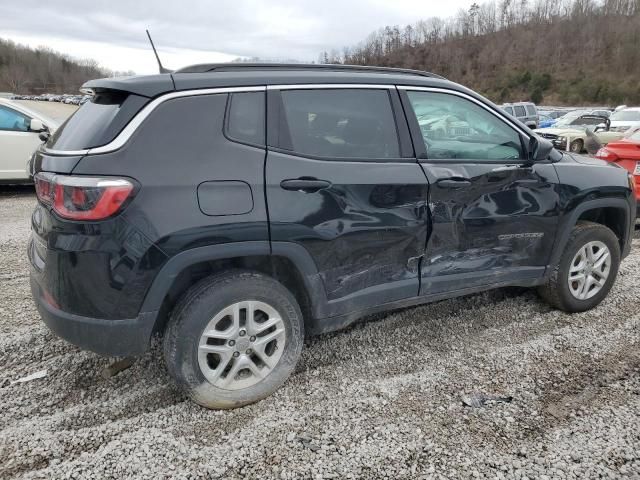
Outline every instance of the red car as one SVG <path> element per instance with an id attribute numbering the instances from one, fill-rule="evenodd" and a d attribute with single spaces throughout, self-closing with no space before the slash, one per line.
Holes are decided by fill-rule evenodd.
<path id="1" fill-rule="evenodd" d="M 636 199 L 638 202 L 638 215 L 640 218 L 640 129 L 635 129 L 620 140 L 609 143 L 604 147 L 600 148 L 596 154 L 596 157 L 610 162 L 614 162 L 622 167 L 626 169 L 634 175 Z"/>

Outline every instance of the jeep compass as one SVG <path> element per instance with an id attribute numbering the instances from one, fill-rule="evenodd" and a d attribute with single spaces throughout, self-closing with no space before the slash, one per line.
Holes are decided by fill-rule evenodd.
<path id="1" fill-rule="evenodd" d="M 154 335 L 162 337 L 166 365 L 172 377 L 196 403 L 211 408 L 230 408 L 250 404 L 273 393 L 295 369 L 305 336 L 337 330 L 366 315 L 506 286 L 536 287 L 545 301 L 566 312 L 580 312 L 598 306 L 613 286 L 621 259 L 629 253 L 636 209 L 632 179 L 626 170 L 601 160 L 561 152 L 497 106 L 467 88 L 422 71 L 325 65 L 212 64 L 192 66 L 166 74 L 89 81 L 82 89 L 92 96 L 37 152 L 32 165 L 38 200 L 32 219 L 32 234 L 28 249 L 31 266 L 31 289 L 42 319 L 55 334 L 81 347 L 108 356 L 134 356 L 147 350 Z"/>

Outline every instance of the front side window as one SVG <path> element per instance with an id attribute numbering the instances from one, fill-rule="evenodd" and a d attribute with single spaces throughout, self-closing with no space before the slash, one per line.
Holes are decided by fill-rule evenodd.
<path id="1" fill-rule="evenodd" d="M 522 117 L 526 116 L 525 109 L 523 106 L 516 106 L 514 107 L 515 111 L 515 116 L 519 118 Z"/>
<path id="2" fill-rule="evenodd" d="M 282 104 L 281 125 L 288 129 L 290 141 L 281 141 L 280 147 L 304 155 L 333 158 L 380 159 L 395 159 L 400 157 L 398 136 L 390 100 L 388 90 L 362 89 L 311 89 L 307 90 L 285 90 L 281 92 Z"/>
<path id="3" fill-rule="evenodd" d="M 522 158 L 522 150 L 520 136 L 516 131 L 489 111 L 471 101 L 452 94 L 418 91 L 407 91 L 408 97 L 418 122 L 424 140 L 428 159 L 474 159 L 497 160 Z"/>
<path id="4" fill-rule="evenodd" d="M 0 130 L 8 131 L 29 132 L 30 118 L 8 107 L 0 106 Z"/>
<path id="5" fill-rule="evenodd" d="M 227 133 L 230 138 L 242 142 L 257 145 L 265 145 L 265 96 L 263 92 L 243 92 L 231 94 L 229 101 L 227 120 Z"/>
<path id="6" fill-rule="evenodd" d="M 537 113 L 535 106 L 531 105 L 527 105 L 526 107 L 528 115 L 531 116 L 535 116 Z"/>

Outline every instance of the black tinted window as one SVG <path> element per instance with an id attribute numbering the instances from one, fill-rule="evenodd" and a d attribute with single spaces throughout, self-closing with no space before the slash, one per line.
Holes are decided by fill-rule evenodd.
<path id="1" fill-rule="evenodd" d="M 47 142 L 47 147 L 59 150 L 74 150 L 95 147 L 104 144 L 113 139 L 117 131 L 105 137 L 105 133 L 111 129 L 114 123 L 115 119 L 128 96 L 126 92 L 109 92 L 97 94 L 82 106 L 71 116 L 65 122 Z"/>
<path id="2" fill-rule="evenodd" d="M 243 142 L 258 145 L 264 145 L 265 141 L 265 101 L 263 92 L 233 93 L 229 100 L 227 123 L 227 133 L 230 138 Z"/>
<path id="3" fill-rule="evenodd" d="M 571 125 L 597 125 L 602 123 L 606 123 L 606 117 L 591 116 L 585 115 L 578 118 L 571 123 Z"/>
<path id="4" fill-rule="evenodd" d="M 279 145 L 283 148 L 289 149 L 301 154 L 324 157 L 372 159 L 400 158 L 398 138 L 388 92 L 384 90 L 322 89 L 281 91 L 284 117 L 281 126 L 287 127 L 290 135 L 290 145 Z"/>

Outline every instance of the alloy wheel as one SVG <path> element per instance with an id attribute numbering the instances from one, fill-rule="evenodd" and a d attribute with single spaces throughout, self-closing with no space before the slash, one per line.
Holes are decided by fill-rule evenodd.
<path id="1" fill-rule="evenodd" d="M 575 255 L 570 265 L 568 279 L 569 290 L 574 297 L 580 300 L 586 300 L 591 298 L 597 294 L 604 286 L 609 275 L 611 267 L 611 255 L 608 247 L 602 241 L 591 241 L 581 247 Z"/>
<path id="2" fill-rule="evenodd" d="M 286 340 L 286 330 L 281 315 L 272 307 L 264 302 L 252 300 L 232 304 L 215 315 L 205 328 L 200 339 L 198 349 L 198 360 L 200 369 L 205 378 L 214 386 L 228 390 L 237 390 L 253 386 L 269 375 L 281 358 Z"/>

